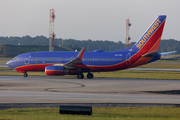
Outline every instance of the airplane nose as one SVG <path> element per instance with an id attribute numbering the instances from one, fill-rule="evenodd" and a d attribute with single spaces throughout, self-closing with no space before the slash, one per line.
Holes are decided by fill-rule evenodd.
<path id="1" fill-rule="evenodd" d="M 6 64 L 9 68 L 9 60 Z"/>
<path id="2" fill-rule="evenodd" d="M 6 64 L 7 66 L 12 68 L 11 64 L 12 62 L 12 60 L 9 60 Z"/>

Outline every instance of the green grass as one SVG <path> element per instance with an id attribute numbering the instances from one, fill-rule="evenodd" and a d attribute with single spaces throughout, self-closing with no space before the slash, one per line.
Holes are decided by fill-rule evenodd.
<path id="1" fill-rule="evenodd" d="M 4 63 L 4 64 L 10 60 L 14 58 L 10 58 L 0 57 L 0 63 Z"/>
<path id="2" fill-rule="evenodd" d="M 0 71 L 0 75 L 5 75 L 18 76 L 23 76 L 23 73 L 19 73 L 15 71 Z M 27 72 L 28 74 L 28 76 L 48 76 L 44 73 L 46 72 Z"/>
<path id="3" fill-rule="evenodd" d="M 94 108 L 93 106 L 93 114 L 92 116 L 82 115 L 63 115 L 59 114 L 59 108 L 30 108 L 18 109 L 14 109 L 0 110 L 0 120 L 46 120 L 58 120 L 56 119 L 65 120 L 120 120 L 118 119 L 125 120 L 129 120 L 133 119 L 138 120 L 177 120 L 180 118 L 180 108 L 176 108 L 158 107 L 140 107 L 142 108 L 134 107 L 123 107 L 103 108 Z"/>
<path id="4" fill-rule="evenodd" d="M 175 80 L 179 80 L 180 78 L 180 73 L 178 72 L 161 71 L 138 71 L 126 70 L 122 70 L 120 71 L 108 72 L 92 73 L 94 74 L 94 78 L 125 78 L 142 79 L 162 79 Z M 15 71 L 2 71 L 1 70 L 0 75 L 6 75 L 19 76 L 23 76 L 23 73 L 18 73 Z M 48 76 L 44 73 L 46 72 L 27 72 L 28 74 L 28 76 Z M 67 75 L 67 77 L 75 77 L 76 79 L 76 75 Z M 86 74 L 88 73 L 84 73 L 85 78 L 86 76 Z M 62 76 L 57 76 L 60 77 Z"/>
<path id="5" fill-rule="evenodd" d="M 0 70 L 14 70 L 12 68 L 6 67 L 0 67 Z"/>
<path id="6" fill-rule="evenodd" d="M 0 57 L 0 61 L 2 59 L 9 59 L 9 60 L 14 58 L 10 57 Z"/>
<path id="7" fill-rule="evenodd" d="M 107 78 L 126 78 L 141 79 L 163 79 L 178 80 L 180 79 L 180 73 L 178 72 L 161 71 L 140 71 L 124 70 L 120 70 L 122 71 L 108 72 L 103 72 L 99 74 L 98 73 L 94 73 L 94 77 Z"/>
<path id="8" fill-rule="evenodd" d="M 0 60 L 0 63 L 4 63 L 4 64 L 8 62 L 8 60 Z"/>
<path id="9" fill-rule="evenodd" d="M 138 68 L 155 68 L 168 69 L 180 69 L 180 62 L 178 63 L 170 62 L 172 63 L 165 63 L 161 62 L 163 63 L 159 63 L 153 62 L 155 63 L 150 63 L 146 65 L 139 66 Z"/>
<path id="10" fill-rule="evenodd" d="M 155 61 L 157 62 L 180 62 L 179 60 L 166 59 L 161 59 L 159 60 Z"/>

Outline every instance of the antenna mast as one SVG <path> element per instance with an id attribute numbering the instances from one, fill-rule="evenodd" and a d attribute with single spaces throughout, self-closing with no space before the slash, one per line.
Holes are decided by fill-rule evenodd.
<path id="1" fill-rule="evenodd" d="M 54 40 L 55 36 L 54 31 L 54 23 L 55 15 L 55 11 L 52 7 L 52 9 L 50 9 L 50 17 L 49 30 L 49 51 L 54 51 Z"/>
<path id="2" fill-rule="evenodd" d="M 129 31 L 131 24 L 129 18 L 126 20 L 126 37 L 125 44 L 125 48 L 128 48 L 129 47 L 129 43 L 130 39 L 131 39 L 129 35 Z"/>

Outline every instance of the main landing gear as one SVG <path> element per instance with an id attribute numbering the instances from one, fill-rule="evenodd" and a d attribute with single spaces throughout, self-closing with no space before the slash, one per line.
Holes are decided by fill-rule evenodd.
<path id="1" fill-rule="evenodd" d="M 77 76 L 78 79 L 83 79 L 84 77 L 83 73 L 79 73 Z"/>
<path id="2" fill-rule="evenodd" d="M 87 76 L 88 79 L 92 79 L 93 78 L 93 74 L 92 73 L 88 73 Z"/>
<path id="3" fill-rule="evenodd" d="M 83 79 L 84 77 L 83 73 L 79 73 L 77 76 L 78 79 Z M 88 79 L 92 79 L 93 78 L 93 74 L 92 73 L 88 73 L 87 76 Z"/>
<path id="4" fill-rule="evenodd" d="M 26 73 L 26 70 L 23 76 L 26 77 L 29 75 Z"/>

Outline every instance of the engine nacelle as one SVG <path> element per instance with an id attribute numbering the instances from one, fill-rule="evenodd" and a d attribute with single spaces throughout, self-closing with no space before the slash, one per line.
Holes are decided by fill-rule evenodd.
<path id="1" fill-rule="evenodd" d="M 47 75 L 65 75 L 64 68 L 63 66 L 47 66 L 45 69 L 46 76 Z"/>

